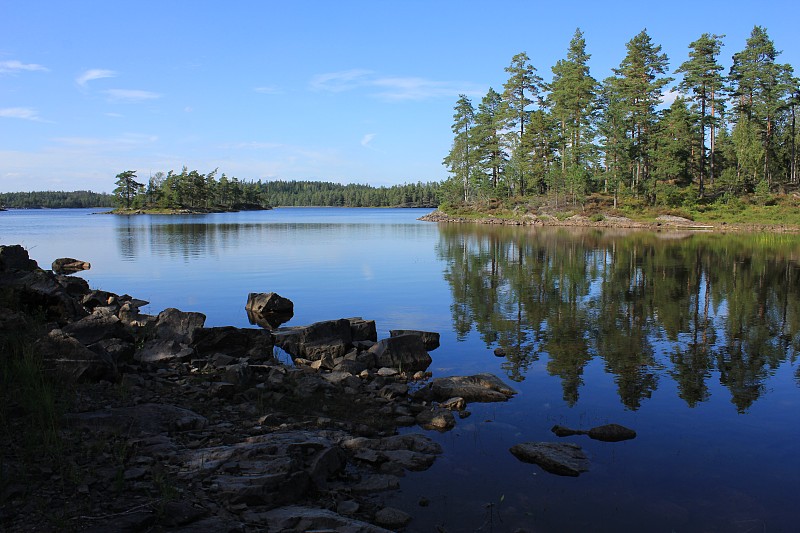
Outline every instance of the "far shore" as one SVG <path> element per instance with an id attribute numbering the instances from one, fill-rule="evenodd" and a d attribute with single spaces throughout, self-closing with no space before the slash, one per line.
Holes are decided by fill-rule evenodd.
<path id="1" fill-rule="evenodd" d="M 648 230 L 652 231 L 673 230 L 709 232 L 760 232 L 783 233 L 800 233 L 800 226 L 785 224 L 769 224 L 714 222 L 697 222 L 683 217 L 663 215 L 658 217 L 653 221 L 638 221 L 625 217 L 608 215 L 589 217 L 582 215 L 573 215 L 563 219 L 547 215 L 536 215 L 527 213 L 519 217 L 511 218 L 491 216 L 464 216 L 450 215 L 438 210 L 418 219 L 424 221 L 442 223 L 463 223 L 517 226 L 612 228 Z"/>

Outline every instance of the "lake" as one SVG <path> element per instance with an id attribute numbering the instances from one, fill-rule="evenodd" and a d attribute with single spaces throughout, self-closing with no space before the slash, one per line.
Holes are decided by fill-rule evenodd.
<path id="1" fill-rule="evenodd" d="M 796 497 L 800 490 L 800 364 L 800 235 L 690 233 L 432 224 L 416 220 L 430 210 L 404 209 L 283 208 L 269 211 L 203 215 L 126 217 L 91 214 L 93 210 L 12 210 L 0 213 L 0 244 L 22 244 L 44 269 L 57 257 L 68 256 L 91 262 L 93 268 L 80 274 L 94 287 L 147 300 L 146 313 L 155 314 L 168 307 L 206 313 L 208 326 L 250 326 L 244 307 L 249 292 L 275 292 L 294 301 L 296 313 L 287 326 L 352 316 L 375 320 L 381 338 L 391 329 L 423 329 L 441 333 L 441 347 L 431 353 L 433 376 L 493 372 L 520 392 L 509 403 L 469 405 L 470 414 L 447 433 L 423 432 L 443 445 L 444 453 L 429 471 L 407 475 L 385 502 L 416 516 L 407 531 L 575 531 L 794 531 L 800 518 Z M 573 442 L 582 446 L 591 460 L 590 470 L 575 478 L 556 476 L 518 460 L 507 451 L 514 444 L 529 441 Z M 549 431 L 556 424 L 583 429 L 614 422 L 637 430 L 636 439 L 611 444 L 577 436 L 560 439 Z"/>

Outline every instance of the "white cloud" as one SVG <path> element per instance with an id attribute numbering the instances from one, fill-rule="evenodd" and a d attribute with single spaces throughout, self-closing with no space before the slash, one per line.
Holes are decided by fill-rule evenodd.
<path id="1" fill-rule="evenodd" d="M 343 71 L 330 73 L 326 73 L 315 76 L 311 81 L 311 87 L 315 90 L 319 90 L 333 92 L 340 92 L 371 84 L 369 76 L 373 73 L 369 70 L 357 69 Z"/>
<path id="2" fill-rule="evenodd" d="M 10 60 L 6 61 L 0 61 L 0 73 L 17 73 L 21 71 L 38 71 L 47 72 L 49 69 L 41 65 L 35 64 L 26 64 L 16 60 Z"/>
<path id="3" fill-rule="evenodd" d="M 113 70 L 99 69 L 91 69 L 86 71 L 75 79 L 76 83 L 82 87 L 86 87 L 86 86 L 89 81 L 106 78 L 111 78 L 116 77 L 117 73 Z"/>
<path id="4" fill-rule="evenodd" d="M 376 133 L 366 133 L 362 138 L 360 143 L 362 147 L 371 148 L 370 144 L 375 137 L 376 137 Z"/>
<path id="5" fill-rule="evenodd" d="M 681 94 L 674 88 L 669 89 L 669 90 L 662 94 L 661 100 L 664 107 L 670 107 Z"/>
<path id="6" fill-rule="evenodd" d="M 271 94 L 269 95 L 277 94 L 281 94 L 282 91 L 277 87 L 271 85 L 269 86 L 262 86 L 254 88 L 254 91 L 261 94 Z"/>
<path id="7" fill-rule="evenodd" d="M 42 121 L 36 110 L 31 108 L 17 107 L 11 108 L 0 108 L 0 117 L 7 118 L 13 118 L 37 121 Z"/>
<path id="8" fill-rule="evenodd" d="M 151 91 L 124 89 L 110 89 L 103 92 L 108 96 L 110 100 L 115 101 L 134 103 L 150 100 L 159 99 L 162 95 Z"/>
<path id="9" fill-rule="evenodd" d="M 353 69 L 344 71 L 321 74 L 314 77 L 310 83 L 313 90 L 333 92 L 340 92 L 362 88 L 372 89 L 372 96 L 384 100 L 390 101 L 421 100 L 440 97 L 453 97 L 459 94 L 478 95 L 482 94 L 479 88 L 470 83 L 447 81 L 439 81 L 416 77 L 406 77 L 378 76 L 372 71 L 360 69 Z"/>

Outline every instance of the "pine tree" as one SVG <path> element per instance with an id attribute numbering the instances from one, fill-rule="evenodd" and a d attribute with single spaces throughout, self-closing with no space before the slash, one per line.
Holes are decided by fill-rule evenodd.
<path id="1" fill-rule="evenodd" d="M 539 95 L 542 85 L 542 79 L 536 74 L 536 70 L 530 63 L 529 57 L 524 51 L 513 56 L 510 66 L 505 69 L 509 76 L 508 81 L 504 84 L 502 116 L 504 123 L 504 129 L 508 131 L 506 138 L 505 147 L 514 157 L 513 152 L 520 146 L 525 131 L 525 127 L 530 120 L 530 112 L 528 108 L 535 101 L 539 104 Z M 526 192 L 526 176 L 524 171 L 521 167 L 515 178 L 516 194 L 524 196 Z"/>
<path id="2" fill-rule="evenodd" d="M 678 87 L 682 94 L 689 96 L 694 108 L 700 114 L 699 174 L 698 178 L 699 196 L 704 196 L 706 160 L 706 147 L 705 143 L 707 128 L 710 132 L 709 180 L 713 183 L 714 175 L 715 130 L 717 126 L 717 116 L 721 110 L 721 104 L 720 95 L 724 82 L 721 72 L 723 68 L 717 61 L 717 57 L 720 53 L 722 35 L 712 35 L 705 32 L 700 38 L 690 44 L 690 58 L 679 67 L 676 72 L 684 75 Z"/>
<path id="3" fill-rule="evenodd" d="M 760 181 L 758 174 L 772 186 L 775 172 L 773 165 L 776 153 L 775 136 L 779 114 L 787 104 L 786 100 L 792 85 L 792 66 L 775 62 L 779 54 L 763 27 L 755 26 L 746 42 L 745 50 L 734 54 L 729 76 L 737 123 L 745 121 L 749 124 L 740 131 L 739 141 L 749 153 L 755 141 L 743 137 L 745 133 L 760 137 L 762 153 L 758 158 L 761 165 L 759 169 L 749 168 L 754 183 Z"/>
<path id="4" fill-rule="evenodd" d="M 455 107 L 455 112 L 453 116 L 454 122 L 451 128 L 455 136 L 450 153 L 445 158 L 443 163 L 448 169 L 452 176 L 460 185 L 462 198 L 465 203 L 470 200 L 472 175 L 476 153 L 473 147 L 473 135 L 472 131 L 475 123 L 475 111 L 469 98 L 461 93 Z"/>
<path id="5" fill-rule="evenodd" d="M 125 208 L 130 208 L 133 201 L 137 194 L 144 185 L 135 180 L 136 176 L 136 171 L 129 170 L 117 174 L 115 183 L 117 186 L 113 192 L 119 205 L 124 204 Z"/>
<path id="6" fill-rule="evenodd" d="M 618 69 L 613 69 L 619 80 L 618 93 L 624 107 L 624 113 L 627 118 L 627 129 L 631 138 L 631 154 L 633 162 L 631 181 L 631 188 L 637 194 L 649 183 L 651 139 L 652 128 L 657 119 L 656 107 L 661 103 L 663 89 L 673 79 L 666 76 L 668 61 L 666 54 L 662 53 L 660 45 L 654 45 L 649 35 L 643 30 L 626 44 L 627 53 Z"/>
<path id="7" fill-rule="evenodd" d="M 479 189 L 487 193 L 494 193 L 497 189 L 505 166 L 507 162 L 507 156 L 502 146 L 501 137 L 502 124 L 501 119 L 502 96 L 491 87 L 479 105 L 475 118 L 475 143 L 477 171 L 480 175 L 477 180 Z"/>

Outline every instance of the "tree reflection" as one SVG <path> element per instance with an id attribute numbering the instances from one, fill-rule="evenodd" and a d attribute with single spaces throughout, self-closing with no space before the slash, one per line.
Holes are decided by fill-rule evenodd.
<path id="1" fill-rule="evenodd" d="M 445 276 L 453 293 L 452 319 L 461 340 L 474 329 L 488 347 L 501 347 L 507 356 L 502 366 L 511 380 L 523 380 L 530 367 L 545 355 L 547 372 L 561 379 L 564 401 L 571 405 L 577 403 L 586 365 L 596 356 L 614 378 L 622 404 L 635 411 L 658 388 L 659 380 L 667 377 L 675 381 L 679 396 L 691 407 L 710 398 L 709 380 L 714 376 L 729 390 L 736 409 L 745 412 L 766 390 L 764 382 L 783 363 L 792 363 L 800 345 L 800 267 L 800 238 L 788 235 L 742 235 L 604 232 L 592 229 L 530 228 L 448 225 L 441 227 L 438 253 L 447 265 Z"/>

